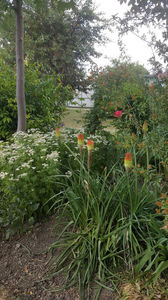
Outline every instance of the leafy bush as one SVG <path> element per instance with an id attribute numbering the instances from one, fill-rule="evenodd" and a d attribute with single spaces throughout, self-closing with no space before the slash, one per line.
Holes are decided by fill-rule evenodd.
<path id="1" fill-rule="evenodd" d="M 16 95 L 15 97 L 16 92 L 15 73 L 8 65 L 7 66 L 1 58 L 0 61 L 0 70 L 1 68 L 0 77 L 0 128 L 0 139 L 5 139 L 15 132 L 17 127 L 16 125 L 17 123 L 17 116 Z"/>
<path id="2" fill-rule="evenodd" d="M 25 65 L 25 91 L 27 119 L 27 128 L 37 128 L 42 131 L 46 132 L 56 124 L 59 120 L 65 109 L 65 106 L 68 101 L 72 100 L 73 96 L 73 90 L 68 86 L 63 86 L 61 81 L 61 77 L 55 74 L 51 75 L 44 75 L 42 78 L 39 68 L 41 67 L 34 65 Z M 0 139 L 6 140 L 8 138 L 16 131 L 17 125 L 17 116 L 16 91 L 16 86 L 15 71 L 8 66 L 7 67 L 1 59 L 0 61 L 0 66 L 1 70 L 0 79 L 1 110 L 0 115 Z"/>
<path id="3" fill-rule="evenodd" d="M 142 66 L 127 62 L 121 62 L 114 59 L 112 67 L 109 66 L 102 70 L 101 69 L 91 75 L 91 86 L 94 92 L 92 98 L 94 101 L 94 106 L 91 111 L 86 114 L 86 125 L 87 130 L 91 133 L 95 133 L 95 131 L 101 129 L 101 124 L 102 120 L 109 118 L 114 119 L 114 112 L 119 110 L 126 111 L 128 116 L 132 113 L 138 117 L 136 122 L 142 119 L 146 118 L 147 111 L 149 104 L 149 102 L 147 108 L 144 102 L 148 89 L 145 84 L 145 76 L 149 73 Z M 127 122 L 121 123 L 123 129 L 128 126 Z M 133 124 L 131 125 L 135 128 L 137 124 Z"/>
<path id="4" fill-rule="evenodd" d="M 35 66 L 28 65 L 25 69 L 25 93 L 27 108 L 27 128 L 37 128 L 44 132 L 46 132 L 50 129 L 54 127 L 57 122 L 59 122 L 62 115 L 65 110 L 67 102 L 73 99 L 73 92 L 70 86 L 63 86 L 61 79 L 61 77 L 55 74 L 49 75 L 43 75 L 41 78 L 40 66 L 33 65 Z"/>

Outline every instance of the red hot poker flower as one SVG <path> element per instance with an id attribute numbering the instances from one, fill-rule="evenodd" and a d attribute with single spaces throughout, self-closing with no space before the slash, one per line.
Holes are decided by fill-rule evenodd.
<path id="1" fill-rule="evenodd" d="M 94 148 L 94 141 L 93 140 L 89 140 L 87 141 L 87 145 L 88 151 L 95 149 Z"/>
<path id="2" fill-rule="evenodd" d="M 91 164 L 91 157 L 92 151 L 94 148 L 94 141 L 93 140 L 89 140 L 87 141 L 88 155 L 88 170 L 90 170 Z"/>
<path id="3" fill-rule="evenodd" d="M 145 134 L 148 130 L 148 126 L 146 121 L 144 121 L 142 128 L 142 129 L 144 132 Z"/>
<path id="4" fill-rule="evenodd" d="M 79 146 L 83 146 L 84 144 L 84 138 L 83 134 L 79 133 L 81 134 L 78 134 L 78 144 Z"/>
<path id="5" fill-rule="evenodd" d="M 127 171 L 131 168 L 133 167 L 132 156 L 133 155 L 129 152 L 128 151 L 125 155 L 124 164 L 126 171 Z"/>
<path id="6" fill-rule="evenodd" d="M 56 126 L 55 130 L 56 134 L 56 137 L 60 138 L 61 137 L 61 133 L 58 126 L 57 128 Z"/>

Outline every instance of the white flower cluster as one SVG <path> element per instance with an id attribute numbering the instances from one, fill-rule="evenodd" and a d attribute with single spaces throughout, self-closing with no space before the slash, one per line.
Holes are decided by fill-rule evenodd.
<path id="1" fill-rule="evenodd" d="M 0 178 L 3 179 L 9 174 L 6 172 L 0 172 Z"/>
<path id="2" fill-rule="evenodd" d="M 50 160 L 54 160 L 52 161 L 56 162 L 58 161 L 58 157 L 59 155 L 57 151 L 55 151 L 51 152 L 50 154 L 48 154 L 46 158 Z"/>

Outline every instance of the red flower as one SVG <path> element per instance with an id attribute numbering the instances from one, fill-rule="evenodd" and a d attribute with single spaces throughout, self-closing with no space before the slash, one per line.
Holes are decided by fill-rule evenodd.
<path id="1" fill-rule="evenodd" d="M 122 111 L 121 110 L 119 111 L 115 111 L 114 114 L 115 117 L 118 117 L 122 115 Z"/>

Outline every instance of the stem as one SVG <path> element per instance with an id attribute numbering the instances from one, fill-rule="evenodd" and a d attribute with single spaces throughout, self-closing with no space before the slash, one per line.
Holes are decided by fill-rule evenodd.
<path id="1" fill-rule="evenodd" d="M 127 171 L 127 184 L 129 195 L 130 208 L 131 214 L 131 218 L 133 213 L 132 212 L 133 205 L 132 207 L 132 202 L 131 191 L 129 179 L 129 175 Z"/>

